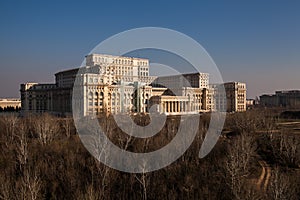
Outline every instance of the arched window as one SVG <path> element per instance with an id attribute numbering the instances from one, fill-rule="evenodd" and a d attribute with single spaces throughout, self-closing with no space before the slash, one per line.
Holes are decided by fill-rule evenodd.
<path id="1" fill-rule="evenodd" d="M 112 100 L 111 98 L 112 104 L 112 106 L 115 106 L 116 96 L 116 94 L 114 92 L 112 95 Z"/>

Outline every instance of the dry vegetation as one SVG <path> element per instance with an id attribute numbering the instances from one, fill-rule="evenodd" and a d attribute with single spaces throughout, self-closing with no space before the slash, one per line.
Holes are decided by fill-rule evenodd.
<path id="1" fill-rule="evenodd" d="M 300 135 L 285 127 L 281 127 L 278 113 L 271 111 L 250 110 L 244 113 L 228 114 L 222 136 L 211 153 L 202 160 L 197 157 L 210 120 L 209 114 L 201 115 L 198 133 L 193 143 L 184 155 L 168 167 L 151 173 L 133 174 L 120 172 L 107 167 L 100 163 L 87 152 L 77 135 L 71 118 L 59 118 L 45 114 L 37 116 L 18 117 L 14 115 L 4 115 L 0 117 L 0 199 L 142 199 L 299 199 L 300 195 L 299 185 L 300 148 Z M 180 122 L 180 117 L 169 117 L 165 126 L 156 136 L 148 139 L 138 139 L 124 134 L 116 125 L 111 117 L 102 116 L 99 120 L 113 142 L 124 149 L 134 152 L 148 152 L 161 148 L 172 140 Z M 149 123 L 149 117 L 142 115 L 137 115 L 134 120 L 144 125 Z"/>

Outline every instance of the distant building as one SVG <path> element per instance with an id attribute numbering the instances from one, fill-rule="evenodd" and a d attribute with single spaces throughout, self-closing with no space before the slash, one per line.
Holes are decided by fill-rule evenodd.
<path id="1" fill-rule="evenodd" d="M 20 99 L 12 98 L 9 98 L 5 99 L 0 99 L 0 109 L 3 110 L 10 108 L 17 109 L 21 108 L 21 101 Z"/>
<path id="2" fill-rule="evenodd" d="M 149 75 L 149 60 L 141 58 L 123 57 L 100 54 L 91 54 L 86 57 L 86 66 L 81 68 L 72 69 L 59 72 L 55 74 L 55 83 L 51 84 L 29 83 L 21 84 L 20 93 L 21 91 L 22 110 L 24 113 L 33 112 L 50 112 L 56 114 L 72 114 L 72 102 L 77 107 L 80 112 L 75 114 L 82 116 L 95 115 L 102 113 L 114 113 L 149 112 L 149 109 L 155 104 L 159 104 L 156 108 L 158 113 L 173 114 L 182 114 L 215 111 L 222 111 L 237 112 L 246 110 L 246 84 L 233 82 L 222 85 L 209 86 L 209 74 L 205 73 L 195 73 L 171 76 L 157 77 Z M 226 93 L 220 89 L 225 87 Z"/>
<path id="3" fill-rule="evenodd" d="M 262 106 L 269 107 L 283 107 L 296 108 L 300 108 L 300 90 L 292 90 L 288 91 L 276 91 L 275 94 L 271 94 L 269 95 L 265 94 L 260 96 L 260 103 Z"/>
<path id="4" fill-rule="evenodd" d="M 224 84 L 226 92 L 227 98 L 227 111 L 230 112 L 241 112 L 246 111 L 246 85 L 245 83 L 237 82 L 230 82 Z"/>
<path id="5" fill-rule="evenodd" d="M 257 103 L 255 99 L 247 99 L 246 101 L 246 105 L 247 109 L 250 109 L 254 107 Z"/>
<path id="6" fill-rule="evenodd" d="M 247 99 L 246 102 L 247 107 L 250 106 L 256 105 L 255 104 L 255 99 Z"/>

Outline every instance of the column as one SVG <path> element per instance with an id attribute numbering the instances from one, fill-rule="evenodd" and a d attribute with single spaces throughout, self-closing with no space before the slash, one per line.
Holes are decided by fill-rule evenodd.
<path id="1" fill-rule="evenodd" d="M 175 103 L 176 102 L 172 101 L 172 112 L 175 112 Z"/>
<path id="2" fill-rule="evenodd" d="M 176 112 L 176 101 L 174 101 L 174 112 Z"/>
<path id="3" fill-rule="evenodd" d="M 179 112 L 182 112 L 181 108 L 182 109 L 181 103 L 182 105 L 182 103 L 180 100 L 179 102 Z"/>
<path id="4" fill-rule="evenodd" d="M 176 106 L 176 101 L 174 101 L 174 112 L 177 112 L 176 109 L 177 111 Z"/>

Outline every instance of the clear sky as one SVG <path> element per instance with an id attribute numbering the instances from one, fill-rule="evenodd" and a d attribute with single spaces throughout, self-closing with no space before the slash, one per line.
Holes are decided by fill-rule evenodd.
<path id="1" fill-rule="evenodd" d="M 252 98 L 263 93 L 271 93 L 276 90 L 289 89 L 300 89 L 300 1 L 279 1 L 275 0 L 263 1 L 254 0 L 250 1 L 161 1 L 84 1 L 78 2 L 73 0 L 67 1 L 2 1 L 0 3 L 0 97 L 19 97 L 19 84 L 25 82 L 54 82 L 54 73 L 62 69 L 72 68 L 80 65 L 85 55 L 99 43 L 110 36 L 129 29 L 148 26 L 163 27 L 179 31 L 191 37 L 200 43 L 208 52 L 217 64 L 225 81 L 239 81 L 246 82 L 248 87 L 248 97 Z"/>

